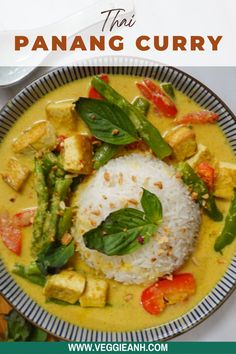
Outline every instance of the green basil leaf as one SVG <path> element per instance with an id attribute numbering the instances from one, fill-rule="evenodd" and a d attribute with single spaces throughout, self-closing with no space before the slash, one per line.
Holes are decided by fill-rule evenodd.
<path id="1" fill-rule="evenodd" d="M 159 225 L 162 221 L 162 206 L 160 201 L 158 197 L 154 194 L 147 190 L 143 188 L 143 194 L 141 200 L 141 204 L 147 218 L 152 222 L 157 225 Z"/>
<path id="2" fill-rule="evenodd" d="M 153 224 L 145 215 L 142 211 L 131 208 L 124 208 L 112 213 L 96 228 L 91 230 L 83 235 L 86 247 L 93 249 L 110 256 L 115 255 L 122 255 L 134 252 L 136 250 L 146 244 L 157 229 L 157 225 Z"/>
<path id="3" fill-rule="evenodd" d="M 66 246 L 54 244 L 54 243 L 50 244 L 44 248 L 38 256 L 36 262 L 39 268 L 43 274 L 49 274 L 58 272 L 69 260 L 74 254 L 74 241 L 73 241 L 68 245 Z"/>
<path id="4" fill-rule="evenodd" d="M 30 336 L 29 341 L 34 342 L 43 342 L 47 341 L 47 333 L 40 329 L 41 328 L 34 327 Z"/>
<path id="5" fill-rule="evenodd" d="M 8 341 L 25 341 L 30 342 L 28 341 L 37 342 L 42 342 L 46 341 L 47 337 L 47 333 L 40 329 L 34 326 L 16 311 L 14 309 L 6 316 L 7 324 L 7 337 Z"/>
<path id="6" fill-rule="evenodd" d="M 80 98 L 76 103 L 76 110 L 79 114 L 82 119 L 88 126 L 95 137 L 105 142 L 116 145 L 123 145 L 131 143 L 137 140 L 138 136 L 135 128 L 133 124 L 130 120 L 126 113 L 122 111 L 119 107 L 113 104 L 100 100 L 96 99 L 84 98 Z"/>
<path id="7" fill-rule="evenodd" d="M 30 336 L 31 332 L 32 332 L 33 326 L 21 316 L 18 312 L 13 309 L 6 317 L 7 323 L 7 331 L 8 339 L 10 339 L 14 341 L 27 341 Z"/>

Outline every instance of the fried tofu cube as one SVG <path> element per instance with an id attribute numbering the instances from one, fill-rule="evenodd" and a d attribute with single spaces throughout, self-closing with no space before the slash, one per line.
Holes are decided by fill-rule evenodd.
<path id="1" fill-rule="evenodd" d="M 85 286 L 85 281 L 86 281 L 84 276 L 72 270 L 66 270 L 57 274 L 50 276 L 46 283 L 42 293 L 47 297 L 62 300 L 71 304 L 75 304 L 79 299 L 84 290 Z"/>
<path id="2" fill-rule="evenodd" d="M 197 148 L 197 152 L 194 156 L 187 160 L 187 161 L 192 168 L 195 169 L 197 166 L 198 165 L 203 162 L 207 162 L 213 166 L 214 167 L 215 167 L 217 163 L 216 160 L 210 152 L 208 148 L 204 145 L 200 144 L 198 144 Z"/>
<path id="3" fill-rule="evenodd" d="M 233 196 L 233 190 L 235 186 L 236 188 L 236 165 L 225 162 L 219 162 L 219 165 L 217 169 L 216 179 L 214 189 L 214 196 L 224 199 L 231 200 Z"/>
<path id="4" fill-rule="evenodd" d="M 92 165 L 92 146 L 91 139 L 86 135 L 79 135 L 79 134 L 68 138 L 64 140 L 63 164 L 65 170 L 72 173 L 86 174 L 90 174 L 93 168 Z"/>
<path id="5" fill-rule="evenodd" d="M 236 164 L 225 162 L 219 162 L 219 167 L 222 171 L 223 168 L 223 170 L 227 170 L 231 177 L 235 188 L 236 184 Z"/>
<path id="6" fill-rule="evenodd" d="M 56 131 L 57 135 L 70 135 L 72 134 L 70 133 L 75 131 L 77 127 L 77 118 L 76 113 L 74 109 L 74 106 L 73 101 L 69 100 L 65 101 L 51 102 L 46 106 L 46 111 L 47 119 L 54 127 Z"/>
<path id="7" fill-rule="evenodd" d="M 45 120 L 43 120 L 35 123 L 29 128 L 21 133 L 13 142 L 13 148 L 14 152 L 19 153 L 23 152 L 23 153 L 32 151 L 33 150 L 38 150 L 36 151 L 42 150 L 51 149 L 55 146 L 56 142 L 56 136 L 55 131 L 53 127 L 50 123 Z"/>
<path id="8" fill-rule="evenodd" d="M 12 188 L 16 191 L 20 191 L 20 190 L 23 186 L 23 185 L 29 176 L 31 171 L 25 166 L 20 163 L 16 158 L 12 158 L 8 161 L 7 166 L 7 172 L 3 174 L 2 175 L 3 180 Z"/>
<path id="9" fill-rule="evenodd" d="M 108 287 L 108 283 L 106 280 L 91 278 L 87 278 L 87 281 L 84 293 L 83 294 L 79 299 L 81 308 L 82 307 L 104 307 L 106 304 L 107 295 Z"/>
<path id="10" fill-rule="evenodd" d="M 190 128 L 185 126 L 180 126 L 169 132 L 165 137 L 165 138 L 169 145 L 172 147 L 174 156 L 178 161 L 183 161 L 195 154 L 197 147 L 196 139 L 194 131 Z"/>

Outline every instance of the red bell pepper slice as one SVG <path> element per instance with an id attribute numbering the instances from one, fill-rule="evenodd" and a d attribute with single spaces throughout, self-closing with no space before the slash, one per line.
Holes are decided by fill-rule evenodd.
<path id="1" fill-rule="evenodd" d="M 95 88 L 94 87 L 90 87 L 88 95 L 89 98 L 97 99 L 101 99 L 102 101 L 103 97 L 103 96 L 99 94 Z M 99 75 L 99 78 L 104 81 L 104 82 L 109 83 L 109 78 L 107 74 L 103 74 Z"/>
<path id="2" fill-rule="evenodd" d="M 30 209 L 25 209 L 20 212 L 15 214 L 13 217 L 12 222 L 14 226 L 19 227 L 25 227 L 29 226 L 33 224 L 34 217 L 36 212 L 36 208 L 28 208 Z"/>
<path id="3" fill-rule="evenodd" d="M 138 88 L 141 94 L 147 99 L 153 102 L 153 103 L 158 110 L 160 112 L 164 115 L 168 117 L 175 117 L 177 113 L 177 109 L 175 104 L 172 100 L 161 88 L 161 87 L 156 84 L 151 80 L 150 79 L 146 79 L 141 83 L 135 83 Z"/>
<path id="4" fill-rule="evenodd" d="M 151 80 L 149 79 L 145 79 L 144 82 L 146 86 L 147 87 L 148 87 L 151 92 L 152 90 L 152 93 L 160 94 L 165 95 L 165 94 L 160 87 Z"/>
<path id="5" fill-rule="evenodd" d="M 152 99 L 152 92 L 142 83 L 136 83 L 136 85 L 140 92 L 146 99 L 151 101 Z"/>
<path id="6" fill-rule="evenodd" d="M 154 94 L 153 97 L 153 102 L 160 112 L 162 112 L 165 116 L 170 117 L 175 117 L 177 113 L 177 109 L 175 105 L 171 99 L 167 96 L 160 94 Z"/>
<path id="7" fill-rule="evenodd" d="M 215 174 L 215 170 L 209 163 L 205 162 L 201 162 L 197 167 L 197 173 L 199 176 L 205 183 L 210 191 L 212 191 L 214 187 L 215 178 L 216 172 Z"/>
<path id="8" fill-rule="evenodd" d="M 141 298 L 141 302 L 144 309 L 149 313 L 153 315 L 158 315 L 164 310 L 166 306 L 170 304 L 174 304 L 185 300 L 191 295 L 195 293 L 196 285 L 195 280 L 192 274 L 188 273 L 183 273 L 174 275 L 172 280 L 166 279 L 162 279 L 153 284 L 147 288 L 142 292 Z"/>
<path id="9" fill-rule="evenodd" d="M 0 234 L 3 242 L 8 249 L 18 255 L 20 255 L 21 251 L 22 243 L 22 234 L 20 228 L 19 228 L 14 225 L 7 212 L 2 212 L 0 215 Z"/>
<path id="10" fill-rule="evenodd" d="M 185 115 L 185 116 L 175 119 L 175 123 L 180 124 L 187 124 L 191 123 L 196 124 L 200 124 L 213 123 L 218 120 L 219 116 L 219 115 L 214 112 L 206 110 L 202 110 L 202 111 L 190 113 Z"/>

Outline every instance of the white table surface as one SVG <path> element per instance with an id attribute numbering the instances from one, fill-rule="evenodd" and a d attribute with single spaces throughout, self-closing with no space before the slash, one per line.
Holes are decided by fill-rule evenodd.
<path id="1" fill-rule="evenodd" d="M 235 321 L 236 309 L 236 297 L 235 292 L 231 296 L 212 316 L 195 328 L 188 332 L 174 339 L 176 341 L 236 341 Z M 205 84 L 221 97 L 224 101 L 235 114 L 236 111 L 236 90 L 235 86 L 236 72 L 236 67 L 184 67 L 186 68 L 180 68 Z M 32 75 L 19 84 L 9 88 L 0 88 L 0 108 L 20 90 L 47 70 L 47 68 L 42 68 L 34 71 Z"/>

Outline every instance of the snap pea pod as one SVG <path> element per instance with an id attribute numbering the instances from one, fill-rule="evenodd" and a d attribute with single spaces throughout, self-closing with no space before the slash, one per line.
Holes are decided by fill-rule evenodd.
<path id="1" fill-rule="evenodd" d="M 148 113 L 148 111 L 150 107 L 150 103 L 145 98 L 141 97 L 137 96 L 139 97 L 136 97 L 132 103 L 133 106 L 137 109 L 143 114 L 146 116 Z"/>
<path id="2" fill-rule="evenodd" d="M 44 286 L 46 282 L 46 277 L 40 272 L 37 274 L 31 274 L 29 269 L 28 268 L 24 266 L 19 264 L 15 264 L 12 270 L 12 273 L 17 275 L 35 284 L 42 286 Z"/>
<path id="3" fill-rule="evenodd" d="M 72 208 L 68 207 L 66 208 L 65 208 L 64 212 L 59 221 L 58 226 L 57 238 L 60 240 L 70 229 L 72 224 Z"/>
<path id="4" fill-rule="evenodd" d="M 37 265 L 36 261 L 32 261 L 26 268 L 26 273 L 29 275 L 41 275 L 41 272 Z"/>
<path id="5" fill-rule="evenodd" d="M 100 167 L 104 165 L 116 155 L 122 147 L 117 145 L 113 145 L 108 143 L 103 143 L 96 151 L 94 155 L 94 167 L 97 171 Z M 150 106 L 150 103 L 145 99 L 141 97 L 137 97 L 132 104 L 135 107 L 146 116 Z"/>
<path id="6" fill-rule="evenodd" d="M 33 236 L 31 248 L 31 252 L 33 256 L 37 255 L 37 254 L 41 249 L 45 241 L 43 237 L 43 227 L 45 219 L 46 218 L 49 199 L 49 194 L 48 189 L 46 183 L 46 179 L 43 164 L 41 159 L 35 159 L 35 187 L 37 195 L 38 203 L 37 211 L 34 219 L 33 228 Z"/>
<path id="7" fill-rule="evenodd" d="M 48 299 L 47 297 L 45 302 L 48 303 L 52 303 L 62 306 L 71 306 L 71 304 L 68 302 L 61 300 L 50 297 Z M 80 306 L 80 302 L 78 301 L 74 304 L 73 305 L 74 306 Z"/>
<path id="8" fill-rule="evenodd" d="M 194 194 L 195 199 L 200 205 L 208 216 L 215 221 L 220 221 L 223 219 L 223 215 L 217 207 L 214 197 L 209 191 L 202 179 L 198 176 L 187 162 L 181 162 L 177 165 L 177 169 L 181 174 L 183 182 L 189 187 Z"/>
<path id="9" fill-rule="evenodd" d="M 97 76 L 92 78 L 92 86 L 104 97 L 111 103 L 115 104 L 125 112 L 135 127 L 140 137 L 141 137 L 160 159 L 162 159 L 168 156 L 172 153 L 172 149 L 162 137 L 158 130 L 146 119 L 143 113 L 142 113 L 117 92 L 108 84 L 106 83 Z"/>
<path id="10" fill-rule="evenodd" d="M 115 156 L 122 147 L 123 146 L 108 144 L 110 143 L 103 143 L 96 151 L 93 158 L 94 162 L 94 166 L 93 164 L 94 169 L 98 170 L 100 167 L 104 165 Z"/>
<path id="11" fill-rule="evenodd" d="M 234 191 L 234 195 L 230 206 L 229 211 L 226 217 L 224 227 L 221 233 L 218 237 L 215 242 L 214 248 L 216 252 L 221 252 L 225 247 L 233 242 L 236 236 L 236 188 Z"/>
<path id="12" fill-rule="evenodd" d="M 174 100 L 175 100 L 175 93 L 172 83 L 168 82 L 163 82 L 165 83 L 161 83 L 161 85 L 160 85 L 162 89 L 166 92 L 168 96 Z"/>
<path id="13" fill-rule="evenodd" d="M 55 182 L 55 186 L 54 188 L 50 206 L 44 225 L 43 233 L 43 237 L 46 242 L 44 242 L 44 245 L 49 242 L 53 242 L 55 240 L 57 229 L 59 219 L 60 203 L 62 200 L 63 202 L 66 197 L 69 189 L 72 182 L 72 178 L 57 178 Z"/>

